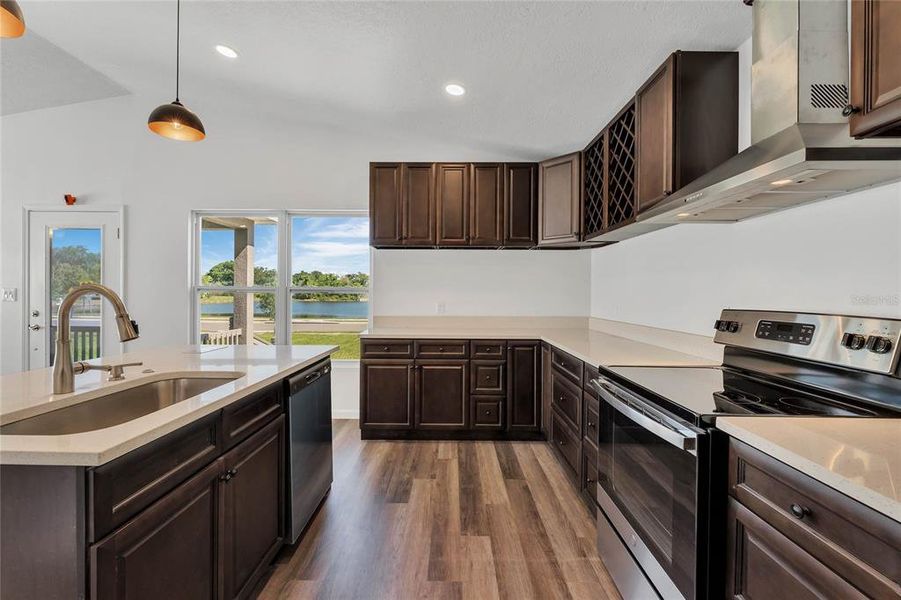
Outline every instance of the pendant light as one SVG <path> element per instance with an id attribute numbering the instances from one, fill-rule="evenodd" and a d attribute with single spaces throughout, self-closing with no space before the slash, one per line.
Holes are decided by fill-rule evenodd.
<path id="1" fill-rule="evenodd" d="M 160 136 L 181 141 L 199 141 L 205 139 L 205 131 L 202 123 L 197 115 L 185 107 L 179 100 L 179 90 L 180 36 L 180 0 L 177 0 L 177 30 L 176 53 L 176 96 L 173 102 L 159 106 L 149 115 L 148 124 L 149 129 Z"/>
<path id="2" fill-rule="evenodd" d="M 25 24 L 22 12 L 18 4 L 15 0 L 0 0 L 0 37 L 5 38 L 12 38 L 21 37 L 25 31 Z"/>

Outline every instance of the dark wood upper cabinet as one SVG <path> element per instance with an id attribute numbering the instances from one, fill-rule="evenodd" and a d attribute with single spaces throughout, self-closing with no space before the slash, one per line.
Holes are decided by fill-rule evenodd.
<path id="1" fill-rule="evenodd" d="M 469 213 L 470 217 L 469 228 L 469 245 L 487 247 L 498 247 L 503 244 L 504 234 L 504 165 L 497 163 L 477 163 L 471 165 L 471 189 Z"/>
<path id="2" fill-rule="evenodd" d="M 375 246 L 391 247 L 403 245 L 403 239 L 402 165 L 398 163 L 370 163 L 370 243 Z"/>
<path id="3" fill-rule="evenodd" d="M 539 163 L 539 245 L 552 245 L 580 242 L 581 207 L 581 178 L 580 153 L 576 152 Z"/>
<path id="4" fill-rule="evenodd" d="M 507 392 L 507 423 L 509 431 L 541 431 L 541 356 L 540 341 L 509 341 L 508 346 L 507 369 L 508 373 Z"/>
<path id="5" fill-rule="evenodd" d="M 505 206 L 504 247 L 531 247 L 537 244 L 537 168 L 535 164 L 527 163 L 512 163 L 504 165 L 504 200 Z"/>
<path id="6" fill-rule="evenodd" d="M 258 578 L 282 545 L 283 518 L 281 498 L 284 492 L 284 418 L 283 415 L 223 456 L 225 474 L 221 487 L 223 528 L 219 534 L 222 560 L 221 599 L 248 598 Z"/>
<path id="7" fill-rule="evenodd" d="M 437 242 L 439 246 L 464 246 L 469 244 L 470 169 L 467 163 L 439 163 L 436 168 L 437 214 Z"/>
<path id="8" fill-rule="evenodd" d="M 149 508 L 90 549 L 90 597 L 96 600 L 124 599 L 131 600 L 155 600 L 161 598 L 191 600 L 213 599 L 218 597 L 218 530 L 220 518 L 220 475 L 224 470 L 221 457 L 183 483 Z"/>
<path id="9" fill-rule="evenodd" d="M 405 163 L 402 167 L 403 245 L 408 246 L 434 246 L 436 242 L 436 226 L 435 167 L 430 163 Z"/>
<path id="10" fill-rule="evenodd" d="M 416 427 L 424 429 L 464 429 L 469 427 L 469 410 L 468 377 L 469 361 L 464 359 L 436 360 L 416 360 Z"/>
<path id="11" fill-rule="evenodd" d="M 373 360 L 365 359 L 361 363 L 361 426 L 373 429 L 408 429 L 413 427 L 413 399 L 414 391 L 413 360 L 377 359 Z"/>
<path id="12" fill-rule="evenodd" d="M 635 104 L 636 138 L 636 201 L 638 214 L 654 206 L 676 190 L 709 171 L 737 153 L 738 117 L 738 61 L 736 52 L 689 52 L 677 51 L 668 58 L 636 93 Z"/>
<path id="13" fill-rule="evenodd" d="M 850 109 L 855 111 L 850 115 L 850 134 L 858 138 L 881 136 L 886 137 L 901 137 L 901 3 L 894 0 L 853 0 L 851 4 Z"/>

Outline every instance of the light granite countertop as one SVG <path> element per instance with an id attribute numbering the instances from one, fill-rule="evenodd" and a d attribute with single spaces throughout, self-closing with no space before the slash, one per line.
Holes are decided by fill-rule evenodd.
<path id="1" fill-rule="evenodd" d="M 107 462 L 234 402 L 328 356 L 336 350 L 337 346 L 181 346 L 138 351 L 89 362 L 97 364 L 142 361 L 143 366 L 126 368 L 126 380 L 107 383 L 105 372 L 92 371 L 76 376 L 74 393 L 52 395 L 52 368 L 0 376 L 0 424 L 6 424 L 92 399 L 114 391 L 123 390 L 164 377 L 200 372 L 207 376 L 221 374 L 238 378 L 203 393 L 133 420 L 111 427 L 77 434 L 59 435 L 0 435 L 0 464 L 65 465 L 96 466 Z M 152 369 L 154 373 L 143 373 L 147 369 Z"/>
<path id="2" fill-rule="evenodd" d="M 758 417 L 742 416 L 717 418 L 717 428 L 749 445 L 814 478 L 881 513 L 901 523 L 901 419 L 796 417 Z"/>
<path id="3" fill-rule="evenodd" d="M 594 366 L 718 366 L 718 361 L 587 328 L 531 328 L 527 327 L 497 328 L 480 326 L 475 328 L 445 327 L 373 328 L 362 334 L 362 338 L 389 339 L 440 339 L 513 340 L 522 339 L 541 340 Z"/>

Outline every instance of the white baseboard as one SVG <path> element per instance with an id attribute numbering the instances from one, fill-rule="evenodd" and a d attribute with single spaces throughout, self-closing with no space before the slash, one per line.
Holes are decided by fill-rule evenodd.
<path id="1" fill-rule="evenodd" d="M 359 419 L 359 410 L 345 409 L 338 409 L 332 411 L 332 419 Z"/>

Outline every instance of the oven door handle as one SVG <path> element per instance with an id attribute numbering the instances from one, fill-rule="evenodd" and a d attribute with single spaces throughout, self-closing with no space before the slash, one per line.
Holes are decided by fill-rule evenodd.
<path id="1" fill-rule="evenodd" d="M 633 395 L 622 390 L 603 377 L 591 380 L 590 384 L 606 403 L 616 410 L 656 436 L 679 449 L 697 456 L 697 433 L 687 427 L 681 425 Z M 627 397 L 629 401 L 624 401 L 621 396 Z M 642 407 L 640 411 L 635 405 Z"/>

